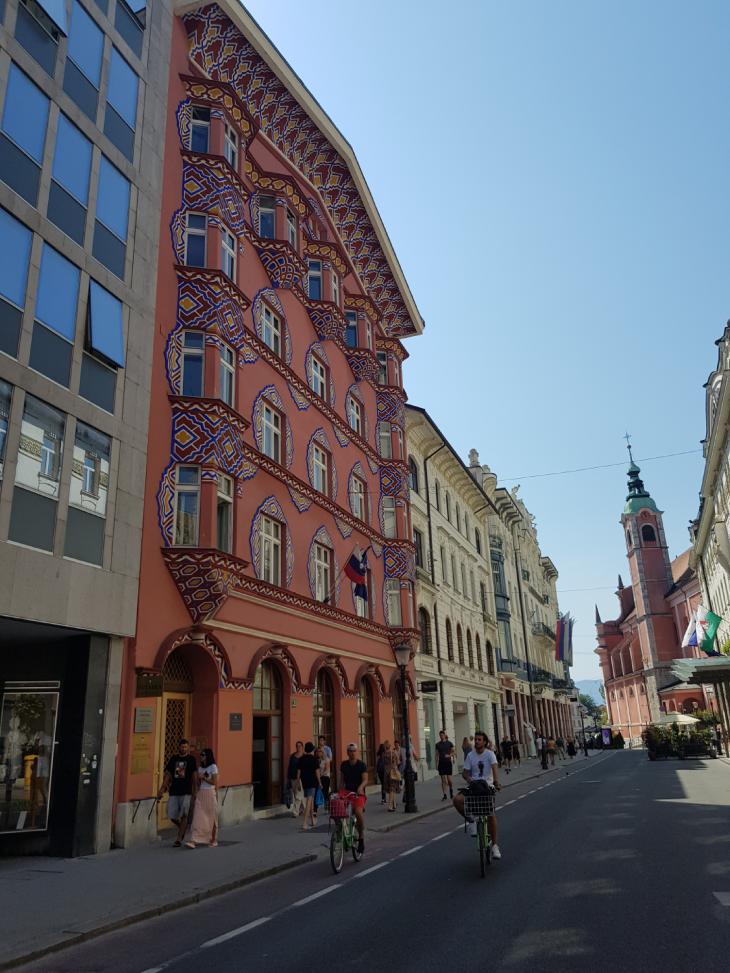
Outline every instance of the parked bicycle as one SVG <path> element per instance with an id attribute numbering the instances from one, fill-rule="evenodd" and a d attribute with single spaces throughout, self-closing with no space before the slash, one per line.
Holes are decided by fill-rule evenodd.
<path id="1" fill-rule="evenodd" d="M 354 861 L 359 862 L 363 855 L 358 849 L 358 835 L 351 800 L 358 796 L 353 792 L 343 795 L 330 795 L 329 806 L 330 826 L 334 825 L 330 840 L 330 859 L 333 870 L 337 875 L 341 870 L 343 865 L 345 851 L 351 850 Z"/>
<path id="2" fill-rule="evenodd" d="M 492 864 L 492 843 L 488 828 L 488 817 L 494 815 L 495 811 L 496 789 L 490 785 L 487 794 L 474 795 L 466 793 L 464 797 L 465 831 L 471 818 L 476 824 L 476 832 L 478 852 L 480 861 L 480 872 L 482 879 L 485 875 L 486 867 Z"/>

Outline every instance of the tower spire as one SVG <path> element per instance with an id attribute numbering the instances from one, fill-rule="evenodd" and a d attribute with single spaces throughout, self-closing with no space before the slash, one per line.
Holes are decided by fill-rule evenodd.
<path id="1" fill-rule="evenodd" d="M 597 604 L 595 606 L 595 622 L 597 625 L 602 623 L 601 617 L 599 611 Z"/>
<path id="2" fill-rule="evenodd" d="M 656 504 L 645 487 L 640 475 L 641 471 L 633 458 L 629 432 L 623 436 L 627 441 L 627 449 L 629 453 L 630 463 L 628 469 L 628 491 L 624 514 L 634 514 L 641 509 L 657 510 Z"/>

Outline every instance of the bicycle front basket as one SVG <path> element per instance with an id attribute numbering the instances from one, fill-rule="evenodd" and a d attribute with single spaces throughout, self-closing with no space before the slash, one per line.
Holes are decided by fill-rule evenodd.
<path id="1" fill-rule="evenodd" d="M 466 815 L 473 818 L 489 816 L 495 814 L 495 794 L 492 793 L 484 795 L 465 795 L 464 808 Z"/>
<path id="2" fill-rule="evenodd" d="M 349 813 L 349 802 L 345 799 L 334 795 L 330 797 L 329 804 L 329 813 L 331 818 L 336 819 L 343 819 L 348 817 Z"/>

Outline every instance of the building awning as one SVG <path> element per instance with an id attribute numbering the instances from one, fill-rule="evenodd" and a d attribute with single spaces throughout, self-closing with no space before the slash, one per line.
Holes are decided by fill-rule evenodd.
<path id="1" fill-rule="evenodd" d="M 693 659 L 687 658 L 672 660 L 671 669 L 673 673 L 680 681 L 697 685 L 724 683 L 730 683 L 730 657 L 710 657 L 703 659 Z"/>
<path id="2" fill-rule="evenodd" d="M 698 691 L 701 687 L 695 684 L 682 682 L 681 680 L 677 679 L 671 683 L 657 690 L 659 695 L 666 694 L 670 694 L 675 692 L 692 691 Z"/>

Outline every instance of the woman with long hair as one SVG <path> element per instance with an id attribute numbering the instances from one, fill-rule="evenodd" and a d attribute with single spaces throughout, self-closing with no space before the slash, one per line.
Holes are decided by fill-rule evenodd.
<path id="1" fill-rule="evenodd" d="M 204 748 L 200 755 L 200 765 L 198 769 L 199 781 L 193 814 L 191 830 L 191 840 L 185 843 L 188 848 L 195 848 L 197 844 L 205 844 L 209 847 L 217 847 L 218 816 L 217 787 L 219 770 L 216 764 L 213 752 L 210 748 Z"/>

